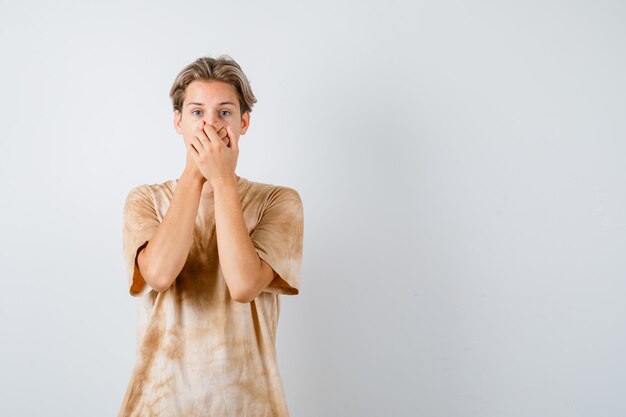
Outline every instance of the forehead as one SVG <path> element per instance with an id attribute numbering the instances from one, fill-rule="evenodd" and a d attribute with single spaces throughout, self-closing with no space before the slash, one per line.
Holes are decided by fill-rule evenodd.
<path id="1" fill-rule="evenodd" d="M 193 102 L 197 102 L 209 104 L 219 103 L 225 101 L 231 101 L 237 104 L 237 97 L 235 89 L 233 86 L 225 82 L 212 80 L 210 81 L 198 80 L 194 80 L 187 86 L 184 103 Z"/>

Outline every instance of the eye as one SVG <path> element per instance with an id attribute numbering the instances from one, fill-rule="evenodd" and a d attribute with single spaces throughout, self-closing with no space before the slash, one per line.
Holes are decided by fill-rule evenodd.
<path id="1" fill-rule="evenodd" d="M 201 112 L 201 110 L 195 109 L 197 110 L 193 110 L 192 113 L 192 114 L 196 115 L 195 112 Z"/>
<path id="2" fill-rule="evenodd" d="M 221 111 L 223 112 L 227 112 L 226 113 L 230 114 L 230 112 L 225 110 Z"/>

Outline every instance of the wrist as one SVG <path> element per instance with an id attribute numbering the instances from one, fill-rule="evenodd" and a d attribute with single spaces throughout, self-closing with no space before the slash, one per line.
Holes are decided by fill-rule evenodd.
<path id="1" fill-rule="evenodd" d="M 206 179 L 203 175 L 198 175 L 191 172 L 192 171 L 185 170 L 179 179 L 185 182 L 202 186 L 207 180 Z"/>
<path id="2" fill-rule="evenodd" d="M 232 176 L 225 177 L 211 178 L 210 182 L 213 189 L 216 189 L 228 187 L 237 187 L 237 177 L 233 172 Z"/>

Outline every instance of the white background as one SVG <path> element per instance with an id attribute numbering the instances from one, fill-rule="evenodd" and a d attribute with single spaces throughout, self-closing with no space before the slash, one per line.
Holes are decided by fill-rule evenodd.
<path id="1" fill-rule="evenodd" d="M 0 2 L 0 164 L 2 203 L 0 222 L 0 416 L 113 416 L 118 410 L 134 363 L 136 300 L 128 294 L 121 247 L 123 201 L 132 186 L 177 178 L 184 168 L 185 146 L 173 127 L 169 89 L 178 71 L 198 57 L 230 54 L 243 68 L 257 97 L 248 133 L 241 138 L 237 173 L 251 180 L 289 186 L 299 190 L 306 212 L 301 294 L 295 297 L 283 296 L 277 351 L 291 416 L 371 416 L 621 416 L 626 415 L 625 304 L 626 238 L 626 77 L 626 7 L 619 1 L 443 1 L 423 2 L 316 1 L 312 2 Z"/>

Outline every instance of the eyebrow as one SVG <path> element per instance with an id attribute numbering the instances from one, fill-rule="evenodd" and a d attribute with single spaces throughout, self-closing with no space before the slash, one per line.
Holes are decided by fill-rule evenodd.
<path id="1" fill-rule="evenodd" d="M 230 105 L 235 106 L 235 103 L 229 101 L 226 101 L 218 103 L 218 105 L 225 105 L 229 104 Z M 190 102 L 192 103 L 188 103 L 187 106 L 196 105 L 200 106 L 204 106 L 204 104 L 202 103 L 194 102 Z"/>

